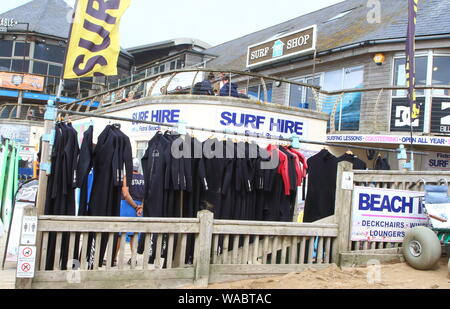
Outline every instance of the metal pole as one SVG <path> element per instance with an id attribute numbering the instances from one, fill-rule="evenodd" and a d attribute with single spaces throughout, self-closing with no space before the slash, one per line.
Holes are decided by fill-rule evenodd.
<path id="1" fill-rule="evenodd" d="M 20 24 L 26 24 L 27 28 L 26 27 L 26 32 L 24 42 L 24 47 L 21 73 L 22 73 L 22 83 L 25 77 L 25 68 L 26 56 L 26 52 L 27 48 L 26 47 L 28 34 L 29 32 L 29 23 L 17 23 Z M 16 112 L 16 118 L 20 118 L 21 114 L 21 107 L 23 99 L 23 91 L 21 90 L 19 90 L 18 97 L 18 104 Z M 29 49 L 28 52 L 29 54 Z"/>

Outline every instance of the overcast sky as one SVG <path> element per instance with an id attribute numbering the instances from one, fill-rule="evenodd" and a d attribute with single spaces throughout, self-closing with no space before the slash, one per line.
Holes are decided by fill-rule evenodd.
<path id="1" fill-rule="evenodd" d="M 344 1 L 342 0 L 229 0 L 225 1 L 203 0 L 132 0 L 131 5 L 122 20 L 121 29 L 121 46 L 127 48 L 182 37 L 189 37 L 201 40 L 213 46 L 232 40 L 251 33 L 283 22 L 308 13 Z M 0 0 L 0 13 L 4 12 L 31 1 L 32 0 Z M 73 6 L 76 0 L 64 0 Z"/>

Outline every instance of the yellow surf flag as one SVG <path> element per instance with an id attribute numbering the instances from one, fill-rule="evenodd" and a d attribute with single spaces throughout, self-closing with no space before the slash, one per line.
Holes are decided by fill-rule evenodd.
<path id="1" fill-rule="evenodd" d="M 78 0 L 75 10 L 75 14 L 72 25 L 64 69 L 64 79 L 72 79 L 84 77 L 99 76 L 112 76 L 117 75 L 117 64 L 120 51 L 119 26 L 121 18 L 130 4 L 131 0 Z"/>

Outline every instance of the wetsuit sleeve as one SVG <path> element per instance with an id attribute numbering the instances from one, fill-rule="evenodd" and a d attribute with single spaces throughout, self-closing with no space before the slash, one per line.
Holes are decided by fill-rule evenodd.
<path id="1" fill-rule="evenodd" d="M 76 187 L 81 188 L 87 177 L 92 166 L 92 125 L 84 134 L 78 161 L 76 172 Z"/>
<path id="2" fill-rule="evenodd" d="M 123 142 L 125 143 L 124 147 L 123 158 L 125 165 L 126 175 L 126 179 L 127 187 L 131 187 L 132 184 L 133 166 L 132 150 L 130 141 L 128 137 L 124 135 L 124 139 Z M 120 166 L 120 170 L 122 170 L 122 166 Z"/>
<path id="3" fill-rule="evenodd" d="M 204 157 L 203 159 L 199 159 L 198 172 L 199 177 L 201 185 L 201 188 L 206 191 L 209 190 L 209 187 L 206 174 L 206 168 L 205 161 Z"/>

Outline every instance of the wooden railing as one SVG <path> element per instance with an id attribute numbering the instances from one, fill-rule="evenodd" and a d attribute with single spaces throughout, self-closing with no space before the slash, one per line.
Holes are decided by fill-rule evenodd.
<path id="1" fill-rule="evenodd" d="M 334 223 L 301 224 L 273 222 L 215 221 L 211 212 L 202 210 L 195 219 L 83 217 L 40 216 L 38 222 L 38 236 L 36 270 L 34 279 L 17 279 L 16 287 L 49 288 L 175 288 L 185 286 L 207 287 L 209 283 L 290 273 L 310 267 L 322 268 L 338 261 L 338 225 Z M 127 233 L 134 233 L 131 251 L 126 242 Z M 142 238 L 145 234 L 145 240 L 138 241 L 138 233 Z M 116 253 L 117 243 L 120 243 L 120 251 Z M 105 252 L 102 260 L 100 246 Z M 138 255 L 139 243 L 141 251 Z"/>

